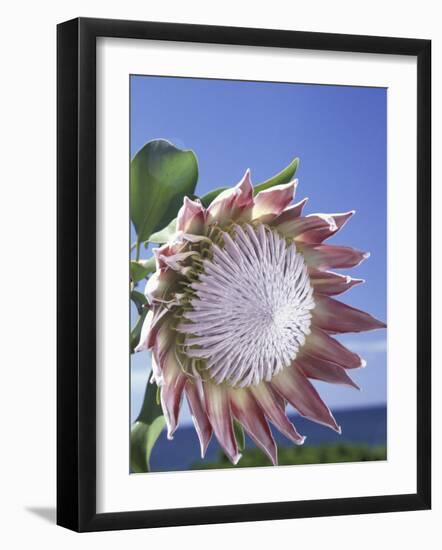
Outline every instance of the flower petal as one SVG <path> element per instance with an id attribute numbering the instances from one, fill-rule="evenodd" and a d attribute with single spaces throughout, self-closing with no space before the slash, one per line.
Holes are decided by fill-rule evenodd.
<path id="1" fill-rule="evenodd" d="M 293 221 L 297 218 L 301 216 L 304 207 L 308 200 L 308 198 L 304 198 L 299 202 L 287 207 L 277 216 L 270 222 L 270 225 L 273 226 L 287 222 Z"/>
<path id="2" fill-rule="evenodd" d="M 148 342 L 149 336 L 151 332 L 152 321 L 153 317 L 153 311 L 149 310 L 143 322 L 140 335 L 140 339 L 138 344 L 133 351 L 140 352 L 149 349 Z"/>
<path id="3" fill-rule="evenodd" d="M 271 221 L 277 216 L 289 205 L 293 198 L 295 189 L 299 180 L 295 180 L 286 184 L 277 185 L 271 188 L 261 191 L 256 195 L 252 212 L 252 220 L 258 220 L 264 223 Z"/>
<path id="4" fill-rule="evenodd" d="M 311 267 L 309 270 L 310 281 L 314 289 L 315 293 L 332 296 L 346 292 L 348 290 L 354 286 L 366 282 L 362 279 L 356 279 L 348 276 L 326 271 L 321 271 Z"/>
<path id="5" fill-rule="evenodd" d="M 303 353 L 295 359 L 295 366 L 301 369 L 305 376 L 309 378 L 323 381 L 334 384 L 338 384 L 349 385 L 359 390 L 359 387 L 348 375 L 344 368 L 332 362 Z"/>
<path id="6" fill-rule="evenodd" d="M 311 329 L 311 333 L 306 339 L 304 350 L 311 356 L 333 362 L 345 368 L 355 368 L 364 367 L 366 363 L 359 355 L 349 350 L 340 343 L 318 327 L 312 326 Z"/>
<path id="7" fill-rule="evenodd" d="M 297 243 L 298 249 L 302 252 L 309 267 L 315 267 L 322 270 L 333 268 L 344 268 L 355 267 L 371 255 L 367 252 L 362 252 L 350 247 L 317 244 L 319 245 L 301 245 Z"/>
<path id="8" fill-rule="evenodd" d="M 152 354 L 151 357 L 152 376 L 150 379 L 150 383 L 154 382 L 159 386 L 164 383 L 163 382 L 163 374 L 157 362 L 154 354 Z"/>
<path id="9" fill-rule="evenodd" d="M 382 328 L 386 328 L 386 324 L 378 320 L 369 314 L 365 312 L 328 297 L 319 295 L 315 297 L 315 307 L 312 313 L 313 322 L 323 330 L 332 333 L 360 332 L 378 329 Z"/>
<path id="10" fill-rule="evenodd" d="M 165 264 L 171 269 L 175 271 L 180 272 L 184 267 L 180 264 L 192 256 L 198 255 L 198 252 L 194 251 L 188 251 L 186 252 L 179 252 L 173 255 L 165 257 L 164 260 Z"/>
<path id="11" fill-rule="evenodd" d="M 183 241 L 187 241 L 193 243 L 199 243 L 204 241 L 210 244 L 211 244 L 212 241 L 207 237 L 202 235 L 197 235 L 190 233 L 181 233 L 181 231 L 178 235 L 178 238 Z"/>
<path id="12" fill-rule="evenodd" d="M 253 189 L 250 177 L 250 172 L 248 169 L 239 183 L 235 187 L 227 189 L 218 195 L 210 205 L 207 211 L 207 217 L 208 223 L 218 222 L 222 223 L 237 219 L 247 210 L 252 208 L 253 202 Z"/>
<path id="13" fill-rule="evenodd" d="M 166 355 L 174 344 L 175 337 L 175 333 L 171 327 L 171 319 L 172 317 L 169 313 L 163 320 L 156 332 L 150 340 L 152 343 L 152 349 L 158 365 L 161 367 L 163 361 Z"/>
<path id="14" fill-rule="evenodd" d="M 138 352 L 150 349 L 154 346 L 157 333 L 163 322 L 166 320 L 168 311 L 166 308 L 153 306 L 148 312 L 142 326 L 139 343 L 138 344 L 134 351 Z"/>
<path id="15" fill-rule="evenodd" d="M 297 218 L 276 224 L 274 222 L 273 226 L 277 228 L 278 231 L 287 237 L 296 238 L 303 235 L 306 231 L 323 230 L 333 230 L 336 226 L 333 217 L 322 214 L 316 214 Z"/>
<path id="16" fill-rule="evenodd" d="M 157 270 L 167 268 L 167 265 L 165 261 L 166 258 L 175 254 L 180 251 L 183 246 L 180 242 L 175 241 L 173 242 L 164 244 L 159 247 L 154 248 L 152 251 L 156 261 L 156 266 Z"/>
<path id="17" fill-rule="evenodd" d="M 145 296 L 150 304 L 170 301 L 168 300 L 172 298 L 171 293 L 175 288 L 176 284 L 179 280 L 179 274 L 173 270 L 167 267 L 164 267 L 154 272 L 148 280 L 145 287 Z"/>
<path id="18" fill-rule="evenodd" d="M 145 291 L 145 295 L 151 305 L 155 301 L 166 301 L 168 292 L 173 290 L 177 281 L 179 280 L 179 274 L 174 271 L 169 264 L 174 260 L 177 261 L 176 257 L 186 245 L 186 243 L 176 241 L 172 243 L 167 243 L 152 250 L 156 263 L 156 271 L 151 275 L 146 284 Z"/>
<path id="19" fill-rule="evenodd" d="M 168 439 L 173 439 L 173 435 L 178 425 L 179 416 L 183 392 L 184 387 L 187 379 L 179 365 L 174 346 L 165 354 L 161 365 L 162 379 L 160 389 L 162 409 L 165 417 L 167 428 L 167 435 Z"/>
<path id="20" fill-rule="evenodd" d="M 183 206 L 180 209 L 177 216 L 177 231 L 181 231 L 185 233 L 189 233 L 198 235 L 204 232 L 206 213 L 205 209 L 199 201 L 194 201 L 184 196 Z"/>
<path id="21" fill-rule="evenodd" d="M 228 392 L 226 387 L 222 385 L 217 385 L 211 382 L 205 382 L 203 385 L 206 408 L 206 411 L 215 434 L 221 446 L 229 459 L 233 464 L 237 464 L 241 456 L 238 449 L 233 429 Z"/>
<path id="22" fill-rule="evenodd" d="M 286 415 L 283 406 L 284 401 L 279 394 L 275 393 L 275 392 L 268 383 L 263 382 L 257 385 L 251 386 L 250 390 L 267 417 L 281 433 L 296 444 L 300 445 L 304 443 L 305 438 L 299 434 L 294 426 Z"/>
<path id="23" fill-rule="evenodd" d="M 299 236 L 299 239 L 307 243 L 321 243 L 325 240 L 336 234 L 347 222 L 356 212 L 353 210 L 345 213 L 335 214 L 323 214 L 321 215 L 328 216 L 333 219 L 334 223 L 327 227 L 320 227 L 307 229 L 305 233 Z"/>
<path id="24" fill-rule="evenodd" d="M 273 378 L 271 384 L 302 416 L 331 428 L 341 434 L 341 429 L 337 424 L 330 410 L 322 400 L 313 386 L 301 371 L 293 366 L 285 369 Z"/>
<path id="25" fill-rule="evenodd" d="M 253 440 L 267 455 L 275 466 L 277 464 L 277 448 L 268 424 L 262 411 L 250 391 L 241 389 L 231 389 L 229 393 L 232 413 L 242 425 Z"/>
<path id="26" fill-rule="evenodd" d="M 200 442 L 201 450 L 201 458 L 204 458 L 206 451 L 212 435 L 212 427 L 208 418 L 203 401 L 204 397 L 200 392 L 197 386 L 197 382 L 195 382 L 188 380 L 185 387 L 185 392 L 189 407 L 195 427 Z"/>

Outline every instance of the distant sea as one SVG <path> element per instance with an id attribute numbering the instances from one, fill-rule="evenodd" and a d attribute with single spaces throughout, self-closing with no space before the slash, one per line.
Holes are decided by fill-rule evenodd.
<path id="1" fill-rule="evenodd" d="M 315 445 L 341 442 L 374 445 L 385 445 L 387 433 L 387 410 L 385 406 L 378 406 L 365 408 L 332 411 L 338 423 L 342 428 L 342 435 L 338 435 L 330 429 L 314 423 L 296 415 L 290 417 L 299 432 L 307 437 L 304 445 Z M 168 441 L 164 430 L 154 447 L 151 457 L 151 471 L 170 471 L 189 470 L 194 463 L 201 461 L 199 441 L 193 426 L 178 427 L 174 435 L 174 440 Z M 217 459 L 221 448 L 213 436 L 205 456 L 209 462 Z M 276 430 L 273 430 L 274 437 L 279 446 L 291 446 L 290 442 Z M 246 447 L 255 447 L 252 442 L 246 437 Z"/>

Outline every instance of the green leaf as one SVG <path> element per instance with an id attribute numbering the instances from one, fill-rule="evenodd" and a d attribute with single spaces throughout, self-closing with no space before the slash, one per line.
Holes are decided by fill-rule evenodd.
<path id="1" fill-rule="evenodd" d="M 141 334 L 142 326 L 148 312 L 148 308 L 146 306 L 141 312 L 139 317 L 135 325 L 130 334 L 130 352 L 133 353 L 135 349 L 139 342 Z"/>
<path id="2" fill-rule="evenodd" d="M 131 470 L 136 473 L 148 472 L 150 469 L 149 461 L 152 450 L 159 436 L 165 425 L 165 421 L 161 407 L 156 401 L 157 385 L 154 383 L 147 382 L 143 404 L 139 415 L 131 428 L 130 457 Z"/>
<path id="3" fill-rule="evenodd" d="M 147 306 L 147 300 L 145 296 L 143 294 L 136 290 L 132 290 L 130 294 L 130 296 L 132 300 L 137 308 L 137 310 L 140 315 L 143 311 L 145 306 Z"/>
<path id="4" fill-rule="evenodd" d="M 165 227 L 176 216 L 185 195 L 193 195 L 198 177 L 198 166 L 195 154 L 191 150 L 184 151 L 177 148 L 166 140 L 155 140 L 147 143 L 135 156 L 131 162 L 130 191 L 130 201 L 131 219 L 136 229 L 138 243 L 148 240 L 151 234 Z"/>
<path id="5" fill-rule="evenodd" d="M 273 186 L 290 182 L 295 174 L 299 164 L 299 159 L 295 158 L 289 165 L 276 175 L 261 183 L 254 186 L 254 195 L 260 191 L 273 187 Z M 222 187 L 211 191 L 199 199 L 205 207 L 208 207 L 215 198 L 222 192 L 228 188 L 226 187 Z"/>
<path id="6" fill-rule="evenodd" d="M 254 194 L 277 185 L 282 184 L 289 183 L 293 178 L 295 174 L 299 164 L 299 159 L 295 158 L 289 165 L 276 175 L 261 183 L 256 185 L 254 188 Z"/>
<path id="7" fill-rule="evenodd" d="M 234 432 L 238 447 L 238 449 L 241 453 L 244 450 L 245 446 L 245 437 L 243 428 L 241 424 L 235 419 L 233 419 L 233 424 Z"/>
<path id="8" fill-rule="evenodd" d="M 172 238 L 176 232 L 177 219 L 175 217 L 168 225 L 159 231 L 154 233 L 149 237 L 148 241 L 151 243 L 160 244 L 164 244 Z"/>
<path id="9" fill-rule="evenodd" d="M 137 260 L 139 261 L 131 260 L 130 263 L 130 275 L 131 281 L 135 283 L 147 277 L 149 274 L 154 272 L 156 268 L 155 262 L 155 258 L 153 257 L 147 260 Z"/>

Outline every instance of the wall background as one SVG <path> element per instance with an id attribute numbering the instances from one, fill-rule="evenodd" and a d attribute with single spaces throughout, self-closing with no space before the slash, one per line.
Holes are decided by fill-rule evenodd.
<path id="1" fill-rule="evenodd" d="M 25 1 L 3 8 L 2 49 L 2 80 L 0 108 L 2 161 L 0 214 L 2 262 L 0 292 L 1 327 L 2 331 L 0 402 L 1 442 L 0 467 L 0 512 L 2 520 L 0 540 L 5 548 L 22 548 L 37 543 L 49 548 L 93 548 L 98 544 L 110 549 L 132 544 L 160 548 L 208 548 L 240 547 L 245 543 L 261 549 L 273 544 L 346 549 L 357 546 L 358 550 L 392 546 L 412 548 L 425 543 L 432 549 L 439 538 L 442 509 L 440 468 L 433 469 L 434 488 L 433 511 L 381 515 L 297 520 L 79 535 L 55 527 L 55 243 L 55 59 L 56 53 L 55 24 L 77 16 L 101 17 L 290 29 L 313 31 L 432 38 L 433 45 L 433 151 L 442 149 L 441 103 L 442 91 L 442 20 L 438 4 L 430 0 L 393 2 L 387 3 L 377 0 L 362 4 L 344 0 L 336 0 L 332 3 L 322 0 L 300 3 L 273 0 L 272 4 L 230 0 L 214 3 L 192 0 L 162 3 L 68 0 L 57 5 L 45 0 L 37 3 Z M 437 367 L 434 371 L 434 464 L 442 463 L 441 404 L 437 399 L 442 377 Z M 434 336 L 441 333 L 441 317 L 437 306 L 441 305 L 440 287 L 434 285 Z M 440 277 L 441 246 L 434 238 L 434 281 Z M 433 181 L 440 181 L 442 176 L 440 156 L 434 155 Z M 441 186 L 434 186 L 433 212 L 438 213 L 441 203 Z M 441 356 L 440 337 L 434 338 L 434 362 L 437 366 Z M 434 236 L 442 231 L 440 218 L 434 215 Z"/>

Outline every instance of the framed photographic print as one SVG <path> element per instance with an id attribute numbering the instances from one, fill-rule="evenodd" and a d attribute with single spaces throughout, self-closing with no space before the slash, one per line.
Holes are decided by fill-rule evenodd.
<path id="1" fill-rule="evenodd" d="M 87 531 L 427 509 L 431 506 L 430 343 L 430 41 L 424 40 L 78 18 L 58 25 L 58 524 L 77 531 Z"/>

